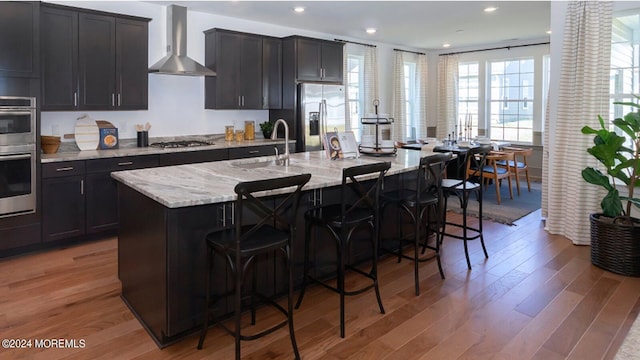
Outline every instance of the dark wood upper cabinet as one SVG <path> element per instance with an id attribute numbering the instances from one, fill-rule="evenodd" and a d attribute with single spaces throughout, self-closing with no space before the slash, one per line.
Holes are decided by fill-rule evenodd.
<path id="1" fill-rule="evenodd" d="M 278 38 L 264 37 L 263 42 L 263 97 L 265 101 L 263 108 L 268 109 L 282 109 L 282 40 Z"/>
<path id="2" fill-rule="evenodd" d="M 41 11 L 41 38 L 42 82 L 41 101 L 42 109 L 51 110 L 66 110 L 78 107 L 78 12 L 42 6 Z"/>
<path id="3" fill-rule="evenodd" d="M 136 18 L 92 11 L 46 4 L 42 6 L 42 82 L 42 110 L 142 110 L 148 108 L 148 73 L 147 69 L 148 53 L 148 19 Z"/>
<path id="4" fill-rule="evenodd" d="M 19 77 L 35 78 L 39 77 L 39 12 L 40 2 L 4 1 L 0 1 L 0 76 Z"/>
<path id="5" fill-rule="evenodd" d="M 296 81 L 307 81 L 320 82 L 343 83 L 343 43 L 296 36 L 285 38 L 284 41 L 290 43 L 284 48 L 289 49 L 284 56 L 294 57 L 295 77 Z"/>
<path id="6" fill-rule="evenodd" d="M 217 77 L 205 77 L 205 108 L 210 109 L 263 109 L 265 102 L 263 98 L 263 47 L 262 36 L 219 29 L 212 29 L 205 32 L 205 66 L 217 72 Z"/>
<path id="7" fill-rule="evenodd" d="M 116 80 L 117 108 L 121 110 L 130 110 L 147 109 L 148 99 L 148 22 L 117 18 L 116 23 Z"/>
<path id="8" fill-rule="evenodd" d="M 79 68 L 79 108 L 89 110 L 103 110 L 116 108 L 115 77 L 115 18 L 107 16 L 79 13 L 79 58 L 78 62 Z"/>

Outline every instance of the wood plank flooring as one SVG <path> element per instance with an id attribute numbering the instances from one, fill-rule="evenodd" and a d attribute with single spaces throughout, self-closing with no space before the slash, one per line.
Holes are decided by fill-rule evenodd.
<path id="1" fill-rule="evenodd" d="M 567 239 L 546 233 L 538 211 L 509 226 L 485 221 L 485 238 L 490 257 L 485 260 L 478 242 L 470 242 L 473 270 L 468 272 L 460 240 L 445 238 L 442 255 L 447 280 L 440 279 L 435 262 L 421 264 L 421 296 L 414 296 L 412 263 L 405 260 L 398 264 L 395 258 L 387 257 L 380 262 L 380 284 L 386 315 L 380 314 L 372 292 L 348 298 L 346 308 L 346 339 L 339 338 L 337 295 L 319 286 L 310 287 L 301 308 L 295 312 L 296 334 L 301 355 L 307 359 L 612 359 L 640 310 L 640 278 L 628 278 L 606 272 L 589 264 L 589 247 L 572 245 Z M 217 327 L 210 328 L 203 350 L 196 350 L 197 334 L 160 351 L 119 297 L 120 285 L 117 276 L 117 243 L 115 237 L 104 240 L 53 251 L 0 260 L 0 339 L 63 339 L 76 341 L 76 348 L 36 348 L 16 349 L 0 349 L 0 359 L 228 359 L 234 356 L 233 338 Z M 261 340 L 242 343 L 243 359 L 288 359 L 293 357 L 286 327 Z M 258 312 L 258 326 L 277 321 L 277 314 L 267 308 Z M 347 286 L 359 285 L 360 279 L 354 276 L 347 279 Z"/>

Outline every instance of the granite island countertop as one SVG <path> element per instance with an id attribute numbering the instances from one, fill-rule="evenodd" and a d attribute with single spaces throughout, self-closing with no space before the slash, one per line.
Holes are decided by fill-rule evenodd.
<path id="1" fill-rule="evenodd" d="M 377 157 L 362 155 L 356 159 L 329 160 L 324 151 L 320 151 L 291 154 L 289 166 L 274 165 L 275 156 L 268 156 L 237 160 L 231 160 L 114 172 L 111 174 L 114 179 L 169 208 L 177 208 L 234 201 L 236 197 L 234 187 L 238 182 L 280 177 L 294 174 L 311 173 L 312 177 L 303 190 L 309 190 L 340 185 L 342 180 L 342 168 L 363 164 L 390 161 L 392 166 L 386 175 L 393 175 L 417 169 L 420 157 L 430 153 L 420 151 L 399 149 L 396 156 L 385 156 Z M 279 192 L 270 192 L 263 195 L 277 195 Z"/>
<path id="2" fill-rule="evenodd" d="M 41 163 L 49 163 L 65 161 L 87 160 L 96 159 L 159 154 L 165 154 L 175 152 L 186 152 L 222 149 L 268 145 L 283 144 L 285 139 L 278 139 L 274 140 L 261 138 L 253 140 L 245 140 L 240 142 L 232 141 L 225 141 L 219 137 L 214 138 L 208 137 L 192 137 L 168 138 L 155 139 L 151 142 L 158 141 L 185 140 L 190 139 L 197 140 L 201 140 L 213 143 L 212 145 L 204 146 L 176 148 L 142 147 L 136 147 L 136 139 L 125 139 L 120 141 L 120 147 L 116 149 L 100 150 L 86 150 L 80 151 L 74 144 L 63 143 L 65 148 L 61 148 L 57 153 L 51 154 L 41 154 Z M 295 139 L 289 142 L 295 144 Z"/>

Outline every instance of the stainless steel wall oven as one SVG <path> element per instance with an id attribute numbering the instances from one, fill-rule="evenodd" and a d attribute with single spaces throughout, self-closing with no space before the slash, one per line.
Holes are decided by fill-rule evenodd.
<path id="1" fill-rule="evenodd" d="M 22 97 L 0 96 L 0 218 L 36 212 L 36 206 L 36 117 L 36 107 L 35 98 L 29 97 Z"/>

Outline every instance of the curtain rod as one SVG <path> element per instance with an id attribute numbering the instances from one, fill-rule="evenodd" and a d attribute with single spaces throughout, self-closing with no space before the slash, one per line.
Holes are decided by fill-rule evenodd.
<path id="1" fill-rule="evenodd" d="M 351 41 L 339 39 L 334 39 L 334 41 L 342 42 L 347 43 L 351 43 L 364 46 L 371 47 L 376 47 L 376 45 L 374 45 L 363 43 Z"/>
<path id="2" fill-rule="evenodd" d="M 399 51 L 403 52 L 412 53 L 420 55 L 426 55 L 425 53 L 413 51 L 398 49 L 394 49 L 396 48 L 392 49 L 395 51 Z"/>
<path id="3" fill-rule="evenodd" d="M 521 45 L 517 45 L 498 47 L 484 49 L 453 52 L 449 53 L 439 54 L 439 56 L 444 56 L 460 54 L 476 52 L 505 49 L 510 50 L 511 48 L 524 47 L 530 46 L 547 45 L 551 43 L 549 42 L 543 42 L 541 43 L 525 44 Z"/>

